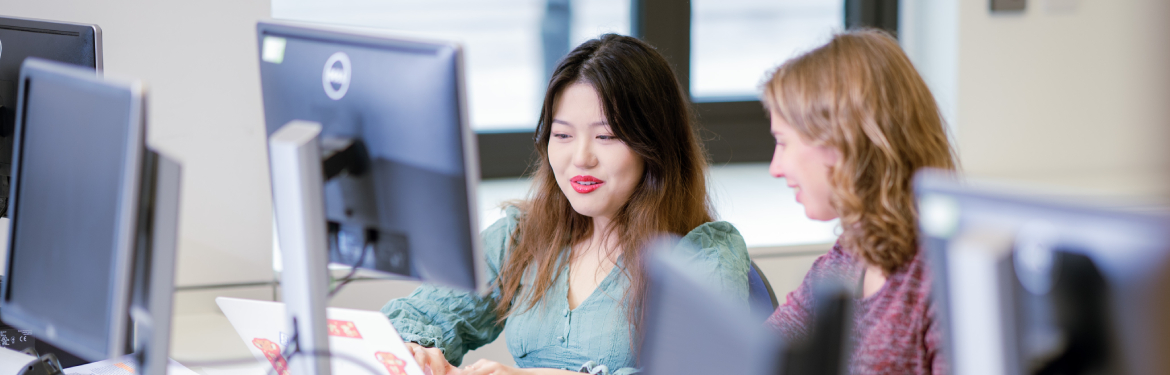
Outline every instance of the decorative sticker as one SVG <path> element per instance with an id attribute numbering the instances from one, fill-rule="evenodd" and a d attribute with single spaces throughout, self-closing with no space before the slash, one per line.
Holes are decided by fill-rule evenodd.
<path id="1" fill-rule="evenodd" d="M 377 360 L 385 366 L 390 375 L 406 375 L 406 362 L 400 359 L 393 354 L 388 352 L 380 352 L 382 351 L 374 353 Z"/>
<path id="2" fill-rule="evenodd" d="M 290 375 L 288 364 L 283 356 L 279 345 L 267 339 L 261 338 L 254 338 L 252 341 L 253 345 L 260 349 L 271 364 L 277 375 Z"/>
<path id="3" fill-rule="evenodd" d="M 283 63 L 287 41 L 284 37 L 265 36 L 262 45 L 262 61 L 277 64 Z"/>
<path id="4" fill-rule="evenodd" d="M 113 365 L 115 366 L 126 371 L 127 372 L 132 374 L 135 373 L 134 369 L 129 365 L 128 364 L 119 362 Z"/>
<path id="5" fill-rule="evenodd" d="M 345 321 L 328 319 L 327 322 L 328 335 L 332 336 L 363 339 L 363 338 L 352 321 Z"/>

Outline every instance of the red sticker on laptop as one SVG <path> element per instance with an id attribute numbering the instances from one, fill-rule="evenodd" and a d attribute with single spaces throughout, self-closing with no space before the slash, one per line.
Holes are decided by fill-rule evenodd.
<path id="1" fill-rule="evenodd" d="M 114 366 L 123 370 L 131 374 L 135 374 L 134 368 L 129 365 L 128 364 L 119 362 L 113 365 Z"/>
<path id="2" fill-rule="evenodd" d="M 340 337 L 355 338 L 361 339 L 362 337 L 358 331 L 354 322 L 328 319 L 327 322 L 328 335 Z"/>
<path id="3" fill-rule="evenodd" d="M 267 339 L 261 338 L 254 338 L 252 341 L 253 345 L 260 349 L 271 364 L 278 375 L 290 375 L 287 362 L 283 356 L 279 345 Z"/>
<path id="4" fill-rule="evenodd" d="M 406 362 L 400 359 L 391 353 L 387 352 L 376 352 L 375 356 L 379 362 L 383 364 L 387 370 L 392 375 L 403 375 L 407 374 L 406 369 Z"/>

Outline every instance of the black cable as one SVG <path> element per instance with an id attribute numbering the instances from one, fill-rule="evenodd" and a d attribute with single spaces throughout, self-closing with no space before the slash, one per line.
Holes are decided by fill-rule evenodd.
<path id="1" fill-rule="evenodd" d="M 346 354 L 323 351 L 315 351 L 309 352 L 301 351 L 298 345 L 299 330 L 294 319 L 294 330 L 290 340 L 290 345 L 282 351 L 281 356 L 288 364 L 298 354 L 305 354 L 315 357 L 326 357 L 343 359 L 357 365 L 372 374 L 383 374 L 378 370 L 371 367 L 357 358 Z M 344 286 L 355 279 L 354 276 L 365 261 L 370 249 L 376 245 L 376 236 L 368 233 L 359 258 L 351 267 L 351 269 L 327 295 L 327 299 L 331 299 Z M 252 363 L 260 361 L 253 357 L 247 358 L 200 362 L 196 361 L 177 361 L 189 367 L 212 367 Z M 276 375 L 274 367 L 269 373 Z"/>
<path id="2" fill-rule="evenodd" d="M 347 355 L 338 355 L 341 353 L 331 353 L 328 351 L 302 351 L 299 346 L 299 329 L 294 318 L 293 334 L 288 342 L 292 343 L 285 350 L 292 349 L 291 353 L 287 355 L 282 354 L 287 364 L 291 364 L 292 359 L 298 354 L 305 354 L 313 357 L 324 356 L 332 359 L 335 357 L 348 360 L 362 368 L 371 374 L 382 374 L 378 370 L 369 366 L 361 361 L 357 358 Z M 363 253 L 362 258 L 364 258 L 365 248 L 363 248 Z M 280 375 L 275 373 L 275 366 L 272 371 L 276 375 Z"/>
<path id="3" fill-rule="evenodd" d="M 291 337 L 288 341 L 289 343 L 280 354 L 282 358 L 284 358 L 287 364 L 291 361 L 292 357 L 300 351 L 299 344 L 299 326 L 295 317 L 294 317 L 292 322 L 293 328 L 293 333 Z"/>
<path id="4" fill-rule="evenodd" d="M 372 241 L 368 239 L 363 245 L 361 254 L 359 257 L 358 261 L 353 264 L 350 271 L 345 276 L 341 278 L 339 283 L 327 294 L 327 300 L 332 299 L 345 285 L 354 280 L 353 276 L 357 273 L 360 265 L 364 263 L 369 249 L 377 245 Z"/>
<path id="5" fill-rule="evenodd" d="M 242 358 L 211 361 L 186 361 L 175 359 L 175 361 L 190 367 L 215 367 L 260 362 L 264 362 L 254 357 Z M 289 341 L 290 344 L 280 353 L 281 357 L 285 359 L 286 363 L 291 355 L 296 353 L 299 329 L 297 329 L 294 320 L 294 333 Z M 292 352 L 288 352 L 291 348 Z"/>

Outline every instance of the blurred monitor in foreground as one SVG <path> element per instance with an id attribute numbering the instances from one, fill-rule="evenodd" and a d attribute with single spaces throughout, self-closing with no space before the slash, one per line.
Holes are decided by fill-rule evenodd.
<path id="1" fill-rule="evenodd" d="M 100 72 L 102 68 L 102 35 L 100 27 L 96 25 L 16 18 L 0 16 L 0 213 L 7 214 L 7 203 L 10 178 L 14 122 L 16 113 L 18 80 L 22 62 L 30 56 L 84 67 Z"/>
<path id="2" fill-rule="evenodd" d="M 146 147 L 144 89 L 140 83 L 119 83 L 99 79 L 93 70 L 37 59 L 28 59 L 22 67 L 14 159 L 6 272 L 7 280 L 0 292 L 0 309 L 7 323 L 87 360 L 96 361 L 119 356 L 132 349 L 148 362 L 138 372 L 154 375 L 166 367 L 173 291 L 179 171 L 178 165 Z"/>
<path id="3" fill-rule="evenodd" d="M 849 336 L 851 331 L 853 294 L 847 285 L 837 280 L 820 280 L 815 291 L 816 305 L 809 336 L 793 342 L 783 342 L 780 333 L 767 328 L 762 321 L 751 314 L 746 303 L 738 303 L 710 289 L 688 263 L 688 257 L 676 252 L 678 237 L 664 237 L 649 247 L 646 253 L 650 279 L 647 293 L 644 339 L 640 351 L 640 364 L 648 375 L 733 374 L 754 375 L 807 374 L 838 374 L 846 372 L 851 352 Z"/>
<path id="4" fill-rule="evenodd" d="M 640 355 L 640 365 L 644 367 L 648 375 L 685 374 L 731 374 L 760 375 L 767 374 L 779 364 L 781 345 L 778 334 L 767 329 L 750 312 L 747 305 L 718 294 L 693 274 L 685 257 L 672 252 L 679 238 L 662 238 L 646 252 L 650 280 L 647 291 L 644 339 Z"/>
<path id="5" fill-rule="evenodd" d="M 953 369 L 958 374 L 1038 374 L 1067 373 L 1170 374 L 1170 369 L 1170 277 L 1170 221 L 1165 217 L 1107 211 L 965 186 L 944 172 L 929 171 L 918 174 L 914 182 L 920 217 L 922 240 L 936 275 L 934 287 Z"/>

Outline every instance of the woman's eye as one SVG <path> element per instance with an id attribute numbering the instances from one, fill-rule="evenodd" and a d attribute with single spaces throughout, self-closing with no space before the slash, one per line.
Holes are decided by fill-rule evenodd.
<path id="1" fill-rule="evenodd" d="M 553 132 L 552 137 L 559 139 L 565 139 L 569 138 L 569 135 L 568 134 L 560 133 L 554 133 Z"/>
<path id="2" fill-rule="evenodd" d="M 615 136 L 611 135 L 599 135 L 598 134 L 597 139 L 604 140 L 613 140 L 617 139 Z"/>

